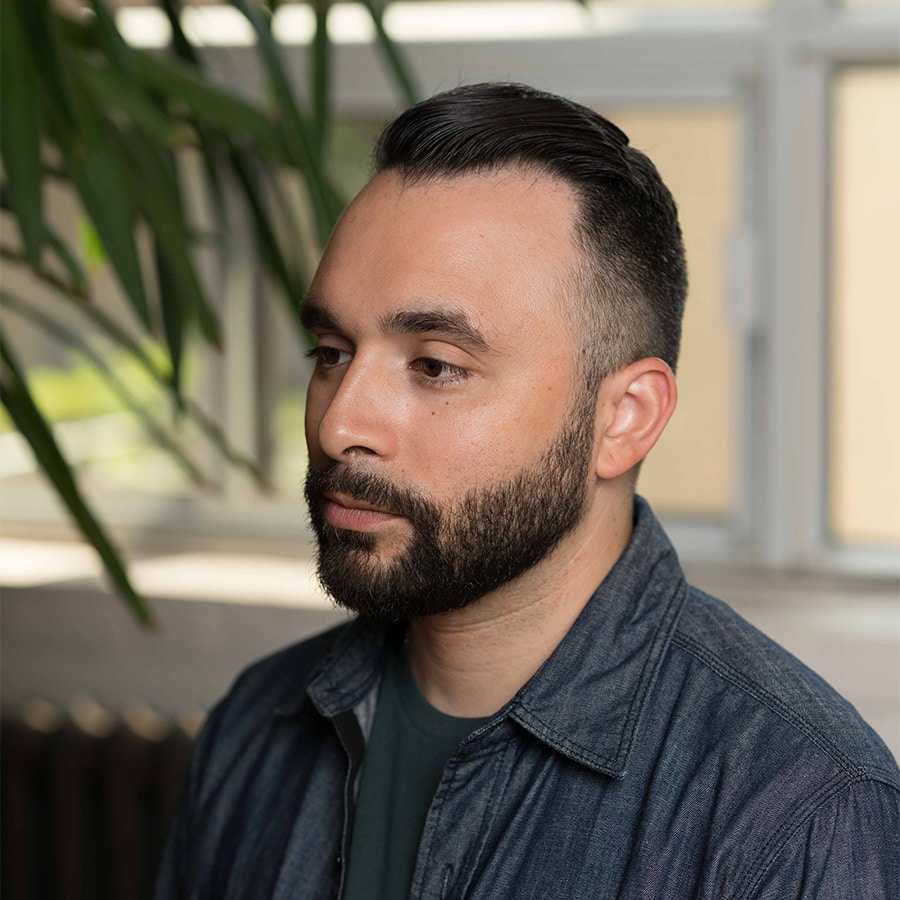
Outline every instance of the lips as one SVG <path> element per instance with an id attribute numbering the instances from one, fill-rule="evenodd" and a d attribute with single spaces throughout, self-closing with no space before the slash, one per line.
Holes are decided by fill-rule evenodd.
<path id="1" fill-rule="evenodd" d="M 329 491 L 324 493 L 324 498 L 328 501 L 335 503 L 348 509 L 354 509 L 393 514 L 390 510 L 382 508 L 340 492 Z"/>
<path id="2" fill-rule="evenodd" d="M 373 530 L 385 524 L 403 518 L 399 514 L 386 510 L 339 492 L 324 492 L 323 497 L 323 512 L 325 519 L 332 527 L 360 531 L 368 531 Z"/>

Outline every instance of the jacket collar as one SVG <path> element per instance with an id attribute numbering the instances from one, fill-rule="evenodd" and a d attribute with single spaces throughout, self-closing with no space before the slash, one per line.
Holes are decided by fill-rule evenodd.
<path id="1" fill-rule="evenodd" d="M 630 543 L 553 654 L 492 722 L 509 716 L 537 738 L 561 754 L 592 769 L 621 779 L 626 774 L 627 762 L 647 702 L 688 591 L 676 554 L 645 500 L 635 498 L 634 529 Z M 320 713 L 330 719 L 357 706 L 369 697 L 379 683 L 385 638 L 391 628 L 360 619 L 350 623 L 314 671 L 306 694 Z M 304 705 L 306 696 L 279 708 L 280 715 L 291 715 Z"/>
<path id="2" fill-rule="evenodd" d="M 305 692 L 286 699 L 274 710 L 278 717 L 289 717 L 299 713 L 310 701 L 323 717 L 332 718 L 353 709 L 372 695 L 380 681 L 386 636 L 393 627 L 360 618 L 356 618 L 343 627 L 330 649 L 312 669 Z"/>
<path id="3" fill-rule="evenodd" d="M 687 586 L 673 547 L 646 502 L 640 496 L 635 500 L 634 529 L 629 546 L 603 581 L 557 649 L 508 706 L 508 714 L 533 735 L 563 755 L 590 768 L 618 778 L 624 777 L 639 724 L 687 595 Z"/>

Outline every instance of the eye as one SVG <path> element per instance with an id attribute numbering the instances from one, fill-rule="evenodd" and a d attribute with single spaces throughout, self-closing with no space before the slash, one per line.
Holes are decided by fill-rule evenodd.
<path id="1" fill-rule="evenodd" d="M 434 358 L 423 357 L 416 359 L 410 367 L 416 370 L 430 383 L 443 386 L 456 383 L 465 380 L 470 374 L 468 370 Z"/>
<path id="2" fill-rule="evenodd" d="M 307 357 L 315 360 L 317 369 L 327 369 L 334 368 L 349 362 L 350 356 L 350 352 L 328 345 L 321 344 L 306 352 Z"/>

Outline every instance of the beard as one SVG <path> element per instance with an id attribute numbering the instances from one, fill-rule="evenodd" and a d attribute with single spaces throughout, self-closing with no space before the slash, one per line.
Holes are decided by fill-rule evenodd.
<path id="1" fill-rule="evenodd" d="M 503 482 L 470 490 L 450 509 L 442 508 L 419 491 L 398 487 L 371 470 L 335 463 L 308 472 L 305 489 L 311 523 L 318 540 L 317 573 L 320 584 L 338 605 L 377 621 L 394 622 L 461 609 L 521 575 L 543 560 L 583 518 L 587 495 L 587 481 L 593 441 L 593 400 L 576 404 L 551 445 L 533 465 Z M 377 554 L 377 535 L 332 527 L 324 520 L 323 508 L 325 492 L 338 492 L 405 517 L 412 528 L 412 538 L 391 558 L 383 561 Z"/>

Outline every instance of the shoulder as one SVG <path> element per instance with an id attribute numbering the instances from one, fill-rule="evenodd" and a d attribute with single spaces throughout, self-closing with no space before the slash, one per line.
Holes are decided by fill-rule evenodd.
<path id="1" fill-rule="evenodd" d="M 775 899 L 812 896 L 829 900 L 864 894 L 847 893 L 847 884 L 862 876 L 873 886 L 867 897 L 892 897 L 891 889 L 875 889 L 874 884 L 890 885 L 900 838 L 900 774 L 889 749 L 852 706 L 814 672 L 724 604 L 690 587 L 656 689 L 655 715 L 649 715 L 645 733 L 653 753 L 662 748 L 670 767 L 680 773 L 678 792 L 693 821 L 706 821 L 716 836 L 714 853 L 704 861 L 703 871 L 714 896 Z M 805 882 L 819 886 L 806 894 Z"/>
<path id="2" fill-rule="evenodd" d="M 225 885 L 233 886 L 246 869 L 266 878 L 274 873 L 266 858 L 256 859 L 257 847 L 270 844 L 276 860 L 292 825 L 300 795 L 306 790 L 305 780 L 313 766 L 321 764 L 323 746 L 335 750 L 334 732 L 306 699 L 317 673 L 340 653 L 346 635 L 355 633 L 352 621 L 275 652 L 249 666 L 237 678 L 225 697 L 212 709 L 195 745 L 160 875 L 157 896 L 199 896 L 184 885 L 207 884 L 208 896 L 224 896 Z M 323 819 L 321 835 L 330 827 L 327 817 Z"/>
<path id="3" fill-rule="evenodd" d="M 210 711 L 194 751 L 195 760 L 206 758 L 213 750 L 220 755 L 228 746 L 239 746 L 252 735 L 268 729 L 283 709 L 297 710 L 303 707 L 306 701 L 308 687 L 323 661 L 352 627 L 353 623 L 347 622 L 281 649 L 252 663 L 239 674 L 225 695 Z"/>
<path id="4" fill-rule="evenodd" d="M 747 698 L 745 704 L 756 708 L 789 732 L 794 732 L 841 766 L 865 773 L 896 788 L 900 787 L 896 762 L 881 740 L 850 703 L 819 676 L 778 644 L 759 631 L 725 604 L 695 588 L 689 588 L 688 598 L 673 637 L 673 645 L 726 689 Z"/>

